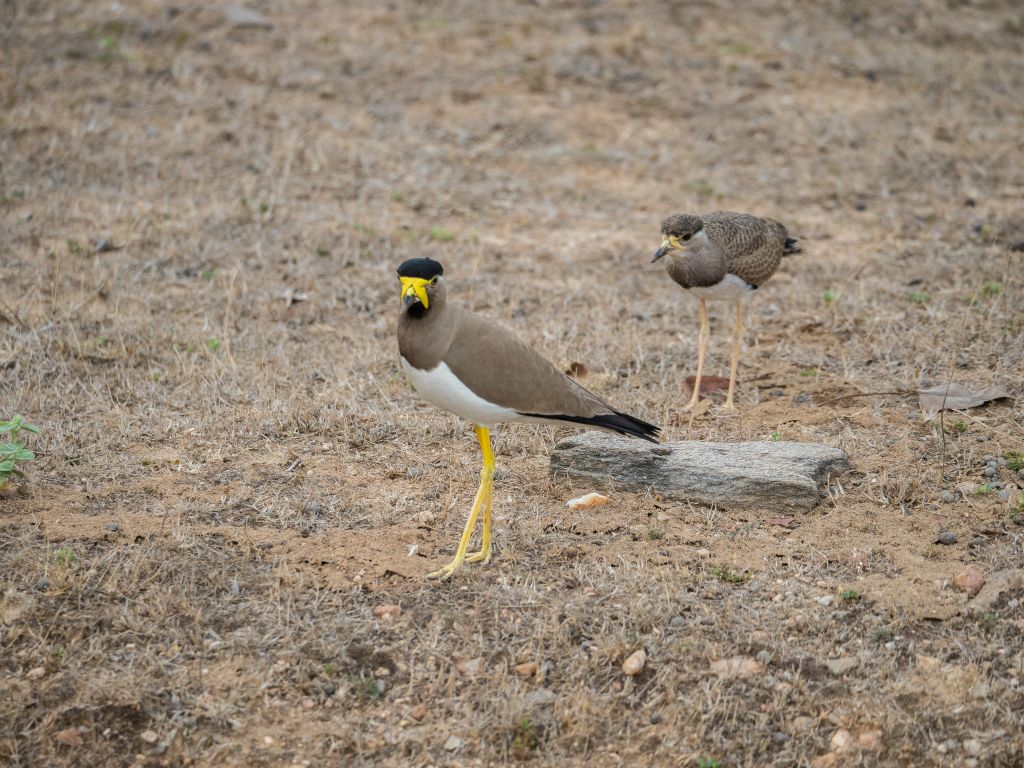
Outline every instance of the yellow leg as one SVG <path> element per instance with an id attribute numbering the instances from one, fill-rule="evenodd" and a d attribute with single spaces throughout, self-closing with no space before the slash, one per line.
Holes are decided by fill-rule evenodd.
<path id="1" fill-rule="evenodd" d="M 729 385 L 726 400 L 723 407 L 726 410 L 735 410 L 734 401 L 734 392 L 737 373 L 739 356 L 741 351 L 742 335 L 742 304 L 740 300 L 736 301 L 736 320 L 733 339 L 731 358 L 731 367 Z"/>
<path id="2" fill-rule="evenodd" d="M 704 360 L 709 342 L 709 335 L 710 331 L 706 305 L 706 300 L 702 298 L 699 300 L 700 318 L 700 329 L 698 353 L 698 363 L 693 392 L 690 402 L 681 410 L 686 411 L 693 409 L 699 401 L 701 379 L 702 377 Z"/>
<path id="3" fill-rule="evenodd" d="M 491 542 L 491 509 L 493 480 L 495 465 L 488 429 L 475 425 L 476 434 L 480 444 L 483 458 L 483 465 L 480 484 L 468 519 L 459 543 L 455 557 L 452 562 L 437 571 L 428 574 L 427 578 L 444 580 L 450 577 L 465 562 L 489 561 Z M 481 510 L 483 511 L 482 551 L 467 556 L 466 552 Z"/>

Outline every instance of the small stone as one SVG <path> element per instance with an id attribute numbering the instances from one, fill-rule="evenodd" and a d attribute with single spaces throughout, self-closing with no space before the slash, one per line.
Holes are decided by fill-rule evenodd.
<path id="1" fill-rule="evenodd" d="M 881 737 L 881 731 L 877 729 L 864 731 L 859 734 L 857 740 L 859 745 L 862 749 L 873 750 L 878 747 Z"/>
<path id="2" fill-rule="evenodd" d="M 316 702 L 311 698 L 306 697 L 302 701 L 302 705 L 304 709 L 311 710 L 316 707 Z"/>
<path id="3" fill-rule="evenodd" d="M 388 621 L 401 615 L 401 606 L 394 604 L 386 604 L 375 606 L 372 611 L 374 616 L 384 621 Z"/>
<path id="4" fill-rule="evenodd" d="M 973 482 L 963 482 L 957 484 L 955 487 L 957 492 L 961 494 L 964 497 L 971 497 L 977 487 L 977 484 Z"/>
<path id="5" fill-rule="evenodd" d="M 535 676 L 539 670 L 539 664 L 535 662 L 525 662 L 515 666 L 514 669 L 515 673 L 521 677 L 527 678 Z"/>
<path id="6" fill-rule="evenodd" d="M 953 583 L 956 589 L 967 594 L 971 598 L 978 593 L 985 583 L 985 578 L 975 567 L 970 565 L 953 579 Z"/>
<path id="7" fill-rule="evenodd" d="M 791 730 L 796 733 L 802 733 L 810 731 L 815 727 L 816 721 L 814 718 L 806 716 L 798 716 L 791 721 Z"/>
<path id="8" fill-rule="evenodd" d="M 853 737 L 849 730 L 842 728 L 838 728 L 833 734 L 830 740 L 830 748 L 833 752 L 840 753 L 846 752 L 853 748 Z"/>
<path id="9" fill-rule="evenodd" d="M 422 721 L 425 717 L 427 712 L 425 705 L 421 703 L 419 703 L 410 710 L 410 717 L 411 717 L 418 722 Z"/>
<path id="10" fill-rule="evenodd" d="M 832 768 L 838 764 L 840 759 L 838 754 L 833 752 L 829 752 L 814 758 L 811 763 L 811 768 Z"/>
<path id="11" fill-rule="evenodd" d="M 761 664 L 767 666 L 771 660 L 772 654 L 767 650 L 760 650 L 756 656 L 756 660 Z"/>
<path id="12" fill-rule="evenodd" d="M 772 734 L 772 738 L 774 742 L 781 745 L 785 743 L 789 738 L 788 734 L 781 731 L 777 731 Z"/>
<path id="13" fill-rule="evenodd" d="M 649 721 L 652 725 L 656 725 L 660 723 L 662 718 L 659 713 L 655 712 L 650 715 Z"/>
<path id="14" fill-rule="evenodd" d="M 988 464 L 983 470 L 983 474 L 985 477 L 992 478 L 996 477 L 998 471 L 998 467 L 994 464 Z"/>
<path id="15" fill-rule="evenodd" d="M 478 674 L 482 667 L 483 663 L 482 657 L 477 657 L 472 659 L 464 659 L 456 662 L 455 666 L 458 672 L 465 677 L 472 677 Z"/>
<path id="16" fill-rule="evenodd" d="M 818 598 L 816 598 L 816 602 L 826 607 L 830 606 L 834 602 L 834 597 L 830 595 L 826 595 Z"/>
<path id="17" fill-rule="evenodd" d="M 51 584 L 50 580 L 45 577 L 41 577 L 36 583 L 35 588 L 39 591 L 46 591 L 50 588 Z"/>
<path id="18" fill-rule="evenodd" d="M 858 666 L 857 659 L 850 657 L 841 657 L 839 658 L 826 660 L 825 665 L 834 676 L 841 676 L 852 670 Z"/>
<path id="19" fill-rule="evenodd" d="M 642 648 L 636 651 L 632 654 L 623 662 L 622 667 L 623 673 L 629 676 L 634 676 L 640 673 L 643 669 L 646 663 L 646 651 Z"/>
<path id="20" fill-rule="evenodd" d="M 710 670 L 722 678 L 737 678 L 742 679 L 762 672 L 764 668 L 763 664 L 753 658 L 736 656 L 730 658 L 717 660 L 711 663 Z"/>
<path id="21" fill-rule="evenodd" d="M 240 593 L 240 586 L 236 578 L 232 578 L 230 587 L 230 591 L 233 596 L 238 596 Z"/>
<path id="22" fill-rule="evenodd" d="M 944 490 L 940 492 L 940 500 L 945 503 L 953 503 L 956 499 L 955 494 L 948 490 Z"/>
<path id="23" fill-rule="evenodd" d="M 973 698 L 980 699 L 987 699 L 991 688 L 984 680 L 978 682 L 971 688 L 970 693 Z"/>
<path id="24" fill-rule="evenodd" d="M 273 28 L 273 24 L 266 16 L 242 6 L 236 5 L 226 5 L 223 10 L 225 19 L 229 25 L 238 28 L 256 28 L 269 29 Z"/>
<path id="25" fill-rule="evenodd" d="M 96 254 L 117 250 L 117 247 L 114 245 L 109 236 L 103 236 L 93 240 L 93 246 Z"/>
<path id="26" fill-rule="evenodd" d="M 963 745 L 965 751 L 972 756 L 976 757 L 981 754 L 983 747 L 982 743 L 977 738 L 965 739 Z"/>
<path id="27" fill-rule="evenodd" d="M 423 475 L 423 470 L 419 467 L 414 465 L 407 468 L 406 473 L 406 477 L 409 479 L 414 479 Z"/>
<path id="28" fill-rule="evenodd" d="M 76 727 L 70 727 L 56 733 L 54 737 L 57 742 L 72 747 L 78 748 L 84 745 L 82 737 Z"/>
<path id="29" fill-rule="evenodd" d="M 954 545 L 957 541 L 957 535 L 951 532 L 946 531 L 940 533 L 935 542 L 936 543 L 944 545 Z"/>
<path id="30" fill-rule="evenodd" d="M 670 626 L 677 628 L 685 627 L 687 623 L 685 617 L 677 615 L 672 617 L 670 621 Z"/>
<path id="31" fill-rule="evenodd" d="M 446 751 L 455 752 L 463 746 L 465 742 L 459 737 L 454 735 L 450 735 L 443 745 L 443 747 Z"/>
<path id="32" fill-rule="evenodd" d="M 36 680 L 42 678 L 46 673 L 45 667 L 36 667 L 27 672 L 25 676 L 27 680 Z"/>
<path id="33" fill-rule="evenodd" d="M 109 531 L 116 532 L 120 530 L 120 525 L 116 522 L 111 522 L 107 524 L 106 529 Z"/>
<path id="34" fill-rule="evenodd" d="M 139 738 L 143 741 L 149 744 L 153 744 L 157 742 L 159 737 L 157 733 L 151 730 L 145 730 L 139 734 Z"/>
<path id="35" fill-rule="evenodd" d="M 321 682 L 320 686 L 325 695 L 331 696 L 338 690 L 336 685 L 333 681 L 328 680 Z"/>
<path id="36" fill-rule="evenodd" d="M 263 740 L 266 745 L 271 745 L 274 743 L 274 739 L 272 736 L 266 735 Z"/>
<path id="37" fill-rule="evenodd" d="M 317 515 L 321 513 L 323 507 L 318 502 L 314 501 L 308 501 L 303 504 L 303 509 L 305 513 L 313 515 Z"/>
<path id="38" fill-rule="evenodd" d="M 997 499 L 1002 502 L 1006 502 L 1010 500 L 1011 490 L 1008 488 L 1004 488 L 998 491 L 997 495 Z"/>
<path id="39" fill-rule="evenodd" d="M 695 556 L 703 558 L 711 557 L 711 551 L 706 548 L 699 548 L 694 551 Z"/>

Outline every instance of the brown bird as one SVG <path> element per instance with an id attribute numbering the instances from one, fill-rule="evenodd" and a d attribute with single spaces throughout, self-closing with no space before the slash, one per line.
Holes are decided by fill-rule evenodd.
<path id="1" fill-rule="evenodd" d="M 732 300 L 736 302 L 736 320 L 733 338 L 729 386 L 724 409 L 734 410 L 734 392 L 742 334 L 742 301 L 774 273 L 783 257 L 801 251 L 797 239 L 789 236 L 785 226 L 773 220 L 735 212 L 714 212 L 705 215 L 679 214 L 665 219 L 661 226 L 662 242 L 652 261 L 667 256 L 665 264 L 669 276 L 685 290 L 699 299 L 700 325 L 697 372 L 692 397 L 683 410 L 690 410 L 698 404 L 704 359 L 709 341 L 709 326 L 706 304 L 707 299 Z"/>
<path id="2" fill-rule="evenodd" d="M 508 330 L 493 321 L 447 302 L 442 264 L 430 259 L 419 258 L 406 261 L 398 267 L 402 304 L 397 329 L 401 365 L 416 391 L 433 404 L 460 416 L 473 424 L 484 456 L 479 488 L 453 561 L 428 577 L 447 579 L 465 562 L 489 562 L 491 552 L 491 520 L 494 461 L 488 429 L 500 422 L 551 422 L 587 425 L 657 442 L 658 427 L 616 410 L 556 368 Z M 482 515 L 482 550 L 468 555 L 466 551 L 481 511 Z"/>

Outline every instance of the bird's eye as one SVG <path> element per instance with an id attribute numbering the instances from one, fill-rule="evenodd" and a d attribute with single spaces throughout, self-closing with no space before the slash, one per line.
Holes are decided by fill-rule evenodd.
<path id="1" fill-rule="evenodd" d="M 432 285 L 436 286 L 439 282 L 439 278 L 438 276 L 434 276 L 430 281 L 430 285 Z"/>
<path id="2" fill-rule="evenodd" d="M 693 235 L 689 234 L 684 234 L 681 239 L 684 241 L 689 241 Z"/>

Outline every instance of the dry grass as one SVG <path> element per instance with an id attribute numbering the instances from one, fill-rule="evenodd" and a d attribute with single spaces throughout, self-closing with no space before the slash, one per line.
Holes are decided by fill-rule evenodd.
<path id="1" fill-rule="evenodd" d="M 0 501 L 0 761 L 15 765 L 562 764 L 807 765 L 826 752 L 835 729 L 880 733 L 876 748 L 845 754 L 842 765 L 1019 765 L 1024 758 L 1024 619 L 1018 602 L 972 617 L 948 581 L 969 562 L 985 572 L 1022 567 L 1022 532 L 995 493 L 944 503 L 939 492 L 982 477 L 984 457 L 1024 450 L 1024 414 L 1019 399 L 946 417 L 946 440 L 909 397 L 862 393 L 904 391 L 947 381 L 1019 389 L 1024 373 L 1022 262 L 1024 31 L 1014 2 L 878 4 L 764 2 L 741 14 L 727 4 L 399 3 L 258 2 L 274 29 L 231 29 L 214 7 L 157 3 L 15 2 L 0 8 L 0 418 L 19 411 L 45 429 L 27 486 Z M 773 510 L 736 515 L 626 494 L 584 515 L 562 505 L 582 490 L 546 480 L 547 452 L 568 430 L 524 426 L 499 430 L 496 561 L 439 586 L 418 577 L 449 557 L 475 487 L 478 457 L 466 425 L 419 402 L 396 371 L 396 263 L 424 253 L 443 260 L 457 299 L 506 323 L 555 361 L 586 363 L 587 384 L 630 411 L 664 425 L 668 438 L 759 439 L 770 435 L 842 445 L 855 466 L 793 530 L 769 523 Z M 664 214 L 725 207 L 781 218 L 807 246 L 752 301 L 738 417 L 678 414 L 695 349 L 696 310 L 649 260 Z M 759 658 L 765 670 L 746 678 L 720 678 L 711 663 L 736 656 Z M 715 307 L 712 374 L 727 365 L 728 313 Z M 621 674 L 621 661 L 643 646 L 649 663 L 635 679 Z M 386 622 L 372 608 L 400 603 L 402 616 Z M 932 544 L 941 529 L 958 534 L 956 546 Z M 828 669 L 832 658 L 856 660 L 844 675 Z M 1000 482 L 1024 484 L 1005 467 Z"/>

